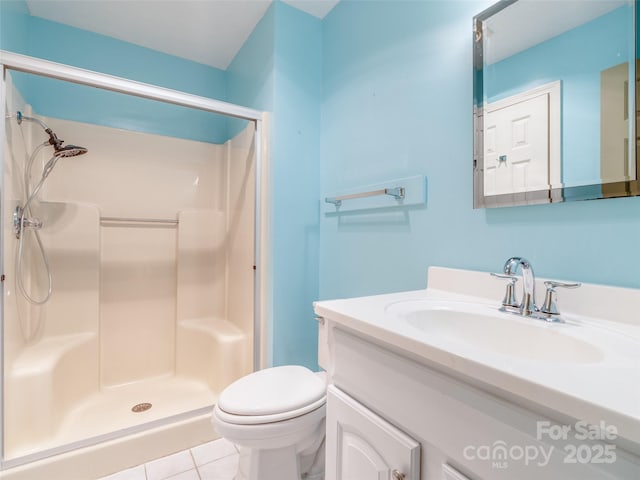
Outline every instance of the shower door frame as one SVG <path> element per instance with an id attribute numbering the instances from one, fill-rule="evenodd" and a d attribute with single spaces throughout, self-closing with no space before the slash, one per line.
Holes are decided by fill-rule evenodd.
<path id="1" fill-rule="evenodd" d="M 267 229 L 262 220 L 269 195 L 265 187 L 267 175 L 263 163 L 268 151 L 268 113 L 222 101 L 71 66 L 11 52 L 0 49 L 0 106 L 3 112 L 0 116 L 0 145 L 6 143 L 6 73 L 11 70 L 32 74 L 175 105 L 246 120 L 254 124 L 255 153 L 254 252 L 253 369 L 258 370 L 269 362 L 270 354 L 268 339 L 268 329 L 264 328 L 263 319 L 265 310 L 263 290 L 266 278 L 266 257 Z M 0 301 L 0 367 L 3 375 L 0 384 L 0 471 L 68 451 L 70 446 L 77 448 L 91 445 L 114 438 L 109 433 L 29 455 L 5 461 L 4 456 L 4 268 L 4 237 L 0 235 Z M 0 150 L 0 209 L 4 204 L 4 173 L 5 163 L 3 146 Z M 141 425 L 126 434 L 172 423 L 172 417 Z M 0 232 L 4 231 L 4 215 L 0 219 Z"/>

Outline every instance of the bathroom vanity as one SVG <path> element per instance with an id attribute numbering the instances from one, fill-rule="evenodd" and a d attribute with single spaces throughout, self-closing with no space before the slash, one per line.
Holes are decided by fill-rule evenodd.
<path id="1" fill-rule="evenodd" d="M 557 304 L 563 322 L 548 322 L 499 311 L 505 285 L 486 273 L 431 267 L 426 290 L 315 303 L 320 328 L 319 363 L 328 373 L 329 385 L 327 405 L 327 480 L 383 478 L 411 480 L 513 479 L 522 480 L 555 479 L 640 479 L 640 324 L 637 318 L 640 290 L 591 285 L 560 292 Z M 543 280 L 537 279 L 538 292 L 544 292 Z"/>

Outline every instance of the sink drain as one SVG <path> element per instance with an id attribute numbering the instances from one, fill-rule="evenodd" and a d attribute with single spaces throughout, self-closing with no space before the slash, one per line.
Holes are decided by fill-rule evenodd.
<path id="1" fill-rule="evenodd" d="M 136 413 L 140 413 L 148 410 L 152 407 L 152 403 L 141 403 L 134 405 L 131 409 L 132 412 Z"/>

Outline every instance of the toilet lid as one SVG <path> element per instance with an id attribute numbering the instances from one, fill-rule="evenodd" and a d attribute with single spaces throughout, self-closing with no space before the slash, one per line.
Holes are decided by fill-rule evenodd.
<path id="1" fill-rule="evenodd" d="M 221 394 L 218 401 L 218 407 L 225 412 L 235 415 L 259 416 L 279 414 L 301 409 L 322 399 L 326 393 L 325 381 L 305 367 L 299 366 L 282 366 L 262 370 L 243 377 L 228 386 Z"/>

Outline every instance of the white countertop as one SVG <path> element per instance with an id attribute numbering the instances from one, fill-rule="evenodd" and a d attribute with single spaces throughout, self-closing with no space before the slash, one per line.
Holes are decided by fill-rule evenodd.
<path id="1" fill-rule="evenodd" d="M 342 326 L 406 352 L 430 365 L 441 366 L 489 387 L 491 391 L 503 391 L 557 412 L 568 417 L 598 425 L 602 422 L 617 429 L 620 438 L 632 443 L 636 452 L 640 449 L 640 326 L 636 317 L 640 316 L 640 290 L 585 285 L 582 295 L 597 296 L 598 304 L 616 301 L 615 308 L 609 308 L 615 320 L 590 317 L 564 309 L 563 314 L 567 324 L 555 324 L 498 312 L 504 286 L 501 282 L 492 282 L 486 273 L 436 268 L 429 269 L 429 289 L 349 299 L 315 302 L 315 312 L 337 327 Z M 475 305 L 495 309 L 497 315 L 510 315 L 514 322 L 539 322 L 540 328 L 563 329 L 562 333 L 595 345 L 602 354 L 598 362 L 583 363 L 567 361 L 543 360 L 519 357 L 433 337 L 387 313 L 387 308 L 395 302 L 443 302 L 471 308 Z M 593 302 L 593 298 L 581 300 L 577 292 L 563 306 L 581 305 L 583 309 Z M 474 288 L 478 293 L 492 297 L 468 295 L 470 283 L 487 282 L 488 288 Z M 561 309 L 564 292 L 560 292 L 559 305 Z"/>

